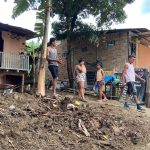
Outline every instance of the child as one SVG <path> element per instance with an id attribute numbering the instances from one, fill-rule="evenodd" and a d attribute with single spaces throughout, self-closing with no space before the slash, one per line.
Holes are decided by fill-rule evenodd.
<path id="1" fill-rule="evenodd" d="M 107 99 L 104 93 L 103 92 L 103 85 L 105 84 L 104 81 L 104 72 L 101 67 L 102 67 L 101 64 L 97 64 L 97 70 L 96 83 L 97 88 L 98 86 L 99 92 L 99 100 L 97 101 L 102 102 L 108 101 L 107 100 Z"/>
<path id="2" fill-rule="evenodd" d="M 85 92 L 85 88 L 86 74 L 86 68 L 85 63 L 83 58 L 80 58 L 79 63 L 79 64 L 75 66 L 75 77 L 78 84 L 79 92 L 79 97 L 83 100 L 81 101 L 86 101 L 85 98 L 84 94 Z"/>

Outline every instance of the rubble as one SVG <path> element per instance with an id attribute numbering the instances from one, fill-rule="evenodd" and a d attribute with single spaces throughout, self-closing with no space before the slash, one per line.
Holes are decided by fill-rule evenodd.
<path id="1" fill-rule="evenodd" d="M 115 100 L 113 104 L 101 105 L 95 102 L 90 101 L 87 103 L 82 102 L 76 98 L 72 96 L 66 96 L 66 94 L 59 96 L 58 100 L 53 99 L 49 96 L 41 98 L 34 97 L 34 95 L 26 94 L 28 93 L 22 94 L 16 93 L 19 98 L 14 99 L 14 94 L 5 95 L 0 97 L 0 149 L 6 150 L 23 149 L 30 149 L 35 150 L 39 149 L 54 150 L 64 150 L 69 149 L 82 150 L 86 149 L 95 150 L 120 150 L 118 149 L 126 150 L 135 149 L 133 148 L 139 146 L 144 143 L 148 147 L 147 143 L 149 143 L 148 138 L 149 140 L 150 121 L 149 117 L 141 113 L 139 118 L 139 114 L 135 111 L 127 111 L 115 104 Z M 77 108 L 76 110 L 73 108 Z"/>

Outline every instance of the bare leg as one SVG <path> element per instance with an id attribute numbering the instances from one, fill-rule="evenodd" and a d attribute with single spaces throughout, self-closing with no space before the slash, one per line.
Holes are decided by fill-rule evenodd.
<path id="1" fill-rule="evenodd" d="M 125 109 L 129 109 L 128 100 L 129 102 L 129 96 L 130 95 L 126 94 L 126 99 L 125 100 L 124 107 Z"/>
<path id="2" fill-rule="evenodd" d="M 139 104 L 140 102 L 136 95 L 133 96 L 133 97 L 136 104 Z"/>
<path id="3" fill-rule="evenodd" d="M 134 100 L 137 105 L 137 109 L 138 111 L 142 111 L 143 110 L 140 104 L 140 102 L 136 95 L 132 96 L 134 97 Z"/>
<path id="4" fill-rule="evenodd" d="M 56 79 L 53 79 L 53 96 L 56 96 L 56 87 L 58 78 L 54 78 Z"/>
<path id="5" fill-rule="evenodd" d="M 84 86 L 84 82 L 82 80 L 81 85 L 81 96 L 84 101 L 85 99 L 85 95 L 84 97 L 85 91 Z"/>
<path id="6" fill-rule="evenodd" d="M 125 102 L 128 102 L 129 100 L 129 95 L 127 93 L 126 96 Z"/>
<path id="7" fill-rule="evenodd" d="M 77 88 L 78 97 L 81 98 L 80 86 L 80 82 L 77 83 L 77 87 L 78 89 Z"/>
<path id="8" fill-rule="evenodd" d="M 102 96 L 103 92 L 102 91 L 102 87 L 100 87 L 99 90 L 99 99 L 102 100 Z"/>
<path id="9" fill-rule="evenodd" d="M 80 82 L 79 83 L 79 89 L 82 100 L 86 100 L 85 99 L 84 92 L 85 94 L 84 86 L 84 82 L 82 81 Z"/>
<path id="10" fill-rule="evenodd" d="M 105 94 L 103 93 L 105 92 L 102 92 L 102 96 L 105 98 L 101 99 L 106 102 L 108 100 Z"/>
<path id="11" fill-rule="evenodd" d="M 103 92 L 102 91 L 102 87 L 99 87 L 99 102 L 102 102 L 102 98 Z"/>

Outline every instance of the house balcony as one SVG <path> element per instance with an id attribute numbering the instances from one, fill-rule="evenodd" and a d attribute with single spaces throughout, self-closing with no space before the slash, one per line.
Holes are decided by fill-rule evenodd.
<path id="1" fill-rule="evenodd" d="M 0 70 L 5 70 L 9 71 L 10 70 L 19 72 L 20 71 L 30 72 L 29 71 L 29 56 L 23 54 L 19 54 L 15 52 L 0 52 Z"/>

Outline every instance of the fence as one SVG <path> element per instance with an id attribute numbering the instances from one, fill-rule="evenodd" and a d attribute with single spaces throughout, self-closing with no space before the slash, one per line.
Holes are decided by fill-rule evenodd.
<path id="1" fill-rule="evenodd" d="M 25 54 L 20 54 L 13 52 L 0 52 L 0 69 L 13 70 L 15 70 L 20 71 L 18 70 L 25 71 L 29 71 L 29 56 L 23 55 Z"/>

